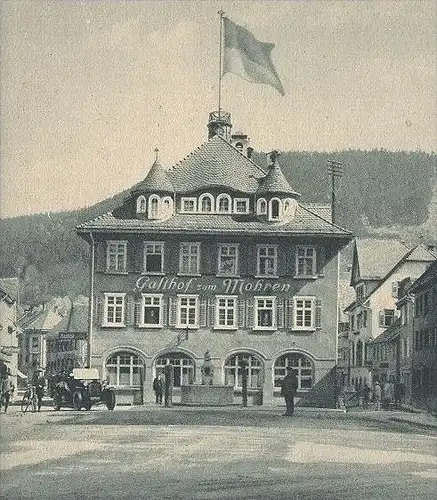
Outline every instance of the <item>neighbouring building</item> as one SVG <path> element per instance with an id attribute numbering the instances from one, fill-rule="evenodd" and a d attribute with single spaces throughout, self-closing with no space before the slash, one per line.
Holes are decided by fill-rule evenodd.
<path id="1" fill-rule="evenodd" d="M 18 337 L 20 330 L 17 322 L 19 298 L 19 282 L 18 278 L 0 278 L 0 358 L 2 377 L 6 375 L 6 370 L 10 371 L 15 386 L 17 386 L 17 376 L 22 377 L 24 376 L 18 369 Z"/>
<path id="2" fill-rule="evenodd" d="M 46 373 L 47 379 L 63 372 L 70 372 L 74 368 L 83 367 L 87 366 L 88 358 L 88 314 L 89 306 L 87 297 L 76 297 L 72 302 L 70 308 L 61 321 L 48 332 L 45 337 L 46 347 Z"/>
<path id="3" fill-rule="evenodd" d="M 329 207 L 314 204 L 305 205 L 282 173 L 276 152 L 271 153 L 264 167 L 252 161 L 248 137 L 245 133 L 231 134 L 230 113 L 210 113 L 208 140 L 171 169 L 165 171 L 158 156 L 144 180 L 132 188 L 124 203 L 113 211 L 78 226 L 77 233 L 91 245 L 90 366 L 98 368 L 102 376 L 116 386 L 119 401 L 134 401 L 140 390 L 145 401 L 152 399 L 152 379 L 170 362 L 174 368 L 174 393 L 176 398 L 183 384 L 200 384 L 205 352 L 209 351 L 213 384 L 232 386 L 237 401 L 242 389 L 242 360 L 247 364 L 249 394 L 262 392 L 266 403 L 280 398 L 280 385 L 288 366 L 294 367 L 299 382 L 298 395 L 304 404 L 335 405 L 335 368 L 337 357 L 338 292 L 339 251 L 353 238 L 350 232 L 332 223 Z"/>
<path id="4" fill-rule="evenodd" d="M 413 332 L 412 352 L 411 356 L 412 382 L 412 397 L 415 404 L 420 407 L 435 410 L 437 409 L 437 262 L 435 262 L 409 287 L 409 292 L 414 298 L 414 316 L 411 321 Z"/>
<path id="5" fill-rule="evenodd" d="M 418 278 L 436 259 L 435 255 L 423 245 L 418 245 L 412 248 L 408 248 L 399 240 L 369 239 L 364 238 L 355 240 L 351 277 L 351 284 L 355 290 L 355 299 L 346 309 L 349 319 L 349 362 L 352 385 L 372 377 L 372 361 L 367 354 L 369 344 L 388 328 L 392 326 L 399 315 L 396 306 L 399 284 L 406 277 Z"/>

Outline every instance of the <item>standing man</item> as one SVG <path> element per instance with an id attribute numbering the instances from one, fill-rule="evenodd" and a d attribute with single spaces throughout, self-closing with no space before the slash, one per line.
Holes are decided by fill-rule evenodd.
<path id="1" fill-rule="evenodd" d="M 281 395 L 284 397 L 286 405 L 286 411 L 285 416 L 292 416 L 294 412 L 294 398 L 297 392 L 298 385 L 298 381 L 296 375 L 291 367 L 287 367 L 287 374 L 284 378 L 282 382 L 281 391 Z"/>
<path id="2" fill-rule="evenodd" d="M 43 376 L 43 371 L 40 367 L 34 374 L 32 380 L 32 384 L 35 388 L 37 399 L 38 412 L 41 412 L 42 400 L 44 393 L 45 383 L 45 379 Z"/>
<path id="3" fill-rule="evenodd" d="M 12 396 L 15 389 L 14 385 L 12 381 L 11 374 L 10 370 L 8 368 L 7 374 L 7 378 L 2 380 L 2 388 L 1 403 L 4 407 L 4 412 L 6 413 Z M 1 410 L 1 405 L 0 408 Z"/>
<path id="4" fill-rule="evenodd" d="M 157 375 L 153 381 L 153 382 L 152 386 L 155 393 L 155 400 L 156 404 L 162 404 L 163 393 L 164 389 L 164 384 L 160 374 L 157 374 Z"/>

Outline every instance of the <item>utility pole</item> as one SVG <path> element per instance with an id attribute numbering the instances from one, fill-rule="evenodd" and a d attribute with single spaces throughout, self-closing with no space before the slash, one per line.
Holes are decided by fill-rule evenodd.
<path id="1" fill-rule="evenodd" d="M 342 162 L 332 160 L 328 160 L 328 173 L 331 177 L 331 204 L 332 218 L 332 222 L 335 223 L 335 205 L 336 201 L 335 196 L 336 195 L 335 190 L 335 177 L 341 178 L 343 174 L 343 166 Z"/>

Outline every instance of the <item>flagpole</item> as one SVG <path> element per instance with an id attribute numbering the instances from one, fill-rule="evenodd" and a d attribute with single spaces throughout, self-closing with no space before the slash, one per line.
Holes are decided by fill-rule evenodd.
<path id="1" fill-rule="evenodd" d="M 218 96 L 218 118 L 220 121 L 221 111 L 221 91 L 222 69 L 222 51 L 223 29 L 223 17 L 225 13 L 221 8 L 218 12 L 220 16 L 220 33 L 219 56 L 219 73 Z"/>

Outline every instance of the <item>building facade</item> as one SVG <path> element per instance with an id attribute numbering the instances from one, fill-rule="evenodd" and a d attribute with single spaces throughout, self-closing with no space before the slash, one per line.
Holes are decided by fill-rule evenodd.
<path id="1" fill-rule="evenodd" d="M 329 210 L 324 206 L 299 204 L 299 194 L 294 191 L 280 169 L 276 152 L 270 154 L 266 168 L 252 162 L 248 138 L 244 133 L 231 134 L 230 114 L 210 114 L 208 141 L 167 172 L 161 166 L 158 156 L 145 179 L 133 188 L 123 204 L 112 212 L 78 226 L 77 231 L 91 246 L 90 366 L 98 368 L 102 376 L 116 386 L 119 397 L 132 401 L 141 390 L 146 401 L 152 399 L 152 379 L 168 362 L 174 366 L 174 392 L 176 398 L 182 384 L 201 384 L 201 370 L 206 350 L 212 359 L 213 384 L 233 386 L 237 401 L 242 389 L 242 361 L 246 363 L 249 394 L 262 392 L 266 403 L 279 398 L 280 384 L 288 366 L 294 367 L 299 383 L 299 396 L 310 401 L 311 395 L 326 394 L 325 385 L 336 363 L 338 309 L 338 251 L 351 240 L 351 233 L 331 223 Z"/>
<path id="2" fill-rule="evenodd" d="M 349 362 L 352 382 L 367 380 L 372 377 L 372 358 L 366 355 L 373 340 L 394 324 L 400 313 L 397 309 L 399 283 L 404 279 L 410 277 L 415 279 L 421 275 L 436 258 L 434 254 L 422 245 L 410 249 L 398 240 L 372 239 L 356 239 L 355 244 L 351 276 L 351 284 L 355 290 L 355 300 L 345 309 L 349 316 Z"/>

